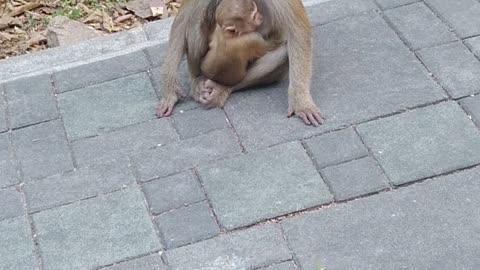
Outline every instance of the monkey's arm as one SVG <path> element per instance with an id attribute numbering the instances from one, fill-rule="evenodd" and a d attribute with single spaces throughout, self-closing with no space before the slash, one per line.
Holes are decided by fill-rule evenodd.
<path id="1" fill-rule="evenodd" d="M 179 66 L 186 49 L 186 35 L 187 17 L 183 14 L 189 9 L 186 6 L 177 16 L 173 22 L 169 37 L 169 45 L 168 43 L 167 53 L 161 68 L 161 77 L 163 84 L 163 91 L 162 98 L 157 108 L 156 112 L 158 117 L 171 116 L 174 106 L 182 94 L 182 92 L 179 71 Z"/>
<path id="2" fill-rule="evenodd" d="M 283 1 L 272 1 L 272 6 L 275 10 L 274 14 L 277 14 L 277 19 L 282 25 L 283 29 L 286 29 L 287 39 L 287 45 L 289 64 L 289 86 L 288 90 L 289 102 L 288 116 L 295 114 L 300 117 L 308 125 L 312 124 L 317 126 L 323 122 L 323 118 L 313 100 L 311 94 L 312 64 L 312 38 L 311 27 L 305 9 L 301 0 L 287 0 Z"/>

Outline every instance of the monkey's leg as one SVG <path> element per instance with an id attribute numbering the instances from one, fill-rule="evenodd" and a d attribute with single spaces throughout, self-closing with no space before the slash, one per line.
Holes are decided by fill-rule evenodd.
<path id="1" fill-rule="evenodd" d="M 310 92 L 311 88 L 312 68 L 312 36 L 310 24 L 301 0 L 289 0 L 287 1 L 275 1 L 275 5 L 283 10 L 284 15 L 282 19 L 287 30 L 287 46 L 289 61 L 289 68 L 288 107 L 288 115 L 291 116 L 295 114 L 303 120 L 305 124 L 310 125 L 318 126 L 325 121 L 313 100 Z"/>
<path id="2" fill-rule="evenodd" d="M 187 24 L 186 18 L 183 14 L 179 14 L 175 19 L 170 32 L 170 39 L 165 60 L 161 68 L 161 74 L 163 85 L 163 95 L 161 101 L 157 107 L 156 112 L 158 117 L 163 117 L 171 115 L 174 107 L 182 93 L 179 71 L 179 68 L 181 61 L 186 49 L 186 41 L 185 36 Z"/>
<path id="3" fill-rule="evenodd" d="M 233 87 L 227 87 L 210 80 L 206 80 L 203 88 L 197 88 L 202 90 L 201 91 L 197 101 L 207 108 L 219 107 L 223 107 L 227 100 L 231 92 L 252 86 L 263 85 L 272 83 L 282 79 L 287 74 L 288 68 L 288 62 L 287 51 L 284 45 L 267 54 L 254 62 L 254 63 L 249 69 L 246 76 L 241 83 Z"/>

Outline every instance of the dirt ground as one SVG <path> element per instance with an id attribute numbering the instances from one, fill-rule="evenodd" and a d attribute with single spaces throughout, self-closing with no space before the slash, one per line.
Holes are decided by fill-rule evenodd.
<path id="1" fill-rule="evenodd" d="M 127 30 L 149 21 L 159 20 L 176 14 L 181 4 L 181 0 L 0 0 L 0 59 L 3 59 L 36 51 L 46 49 L 47 45 L 46 30 L 51 19 L 56 16 L 64 16 L 83 23 L 95 29 L 101 34 L 107 34 Z"/>

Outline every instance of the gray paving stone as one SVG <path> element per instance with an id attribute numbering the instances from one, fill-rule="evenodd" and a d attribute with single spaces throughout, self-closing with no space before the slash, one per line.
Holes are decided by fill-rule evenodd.
<path id="1" fill-rule="evenodd" d="M 187 138 L 195 137 L 199 135 L 207 133 L 214 130 L 226 128 L 228 127 L 227 119 L 225 113 L 220 109 L 216 109 L 206 110 L 202 108 L 198 108 L 200 109 L 185 112 L 183 113 L 177 113 L 173 115 L 174 124 L 182 139 Z"/>
<path id="2" fill-rule="evenodd" d="M 479 212 L 480 197 L 476 194 L 480 193 L 480 172 L 478 168 L 392 191 L 354 201 L 288 220 L 283 225 L 288 241 L 303 269 L 317 269 L 317 268 L 354 270 L 359 269 L 456 269 L 475 270 L 480 264 L 480 259 L 477 255 L 480 250 L 480 242 L 478 236 Z"/>
<path id="3" fill-rule="evenodd" d="M 160 44 L 146 48 L 145 52 L 149 59 L 152 66 L 155 67 L 160 66 L 163 62 L 167 50 L 168 44 L 168 43 L 162 43 L 164 44 Z"/>
<path id="4" fill-rule="evenodd" d="M 350 16 L 370 10 L 376 9 L 377 7 L 373 0 L 336 0 L 334 1 L 330 1 L 323 3 L 307 8 L 307 13 L 309 17 L 311 25 L 313 26 L 322 24 L 339 19 Z"/>
<path id="5" fill-rule="evenodd" d="M 419 0 L 376 0 L 376 1 L 380 6 L 383 9 L 387 9 L 396 7 L 406 5 L 417 2 L 421 1 Z"/>
<path id="6" fill-rule="evenodd" d="M 170 33 L 171 27 L 173 20 L 173 18 L 169 18 L 165 19 L 159 20 L 156 21 L 147 23 L 143 25 L 143 28 L 145 32 L 148 39 L 151 40 L 167 41 Z"/>
<path id="7" fill-rule="evenodd" d="M 153 214 L 158 214 L 193 203 L 199 202 L 206 199 L 200 183 L 195 178 L 192 172 L 186 171 L 172 176 L 149 182 L 144 184 L 144 192 L 151 211 Z"/>
<path id="8" fill-rule="evenodd" d="M 117 52 L 146 41 L 145 33 L 141 27 L 134 29 L 96 38 L 68 46 L 64 46 L 36 52 L 30 54 L 13 57 L 0 61 L 0 74 L 3 73 L 11 75 L 27 73 L 35 71 L 46 70 L 50 69 L 54 66 L 63 65 L 90 58 L 99 57 L 108 53 Z"/>
<path id="9" fill-rule="evenodd" d="M 4 96 L 3 86 L 1 84 L 0 86 L 0 133 L 6 131 L 8 128 L 6 119 L 7 113 L 6 102 Z"/>
<path id="10" fill-rule="evenodd" d="M 154 255 L 150 255 L 136 259 L 135 259 L 110 266 L 105 268 L 100 268 L 103 270 L 167 270 L 166 266 L 162 261 L 159 255 L 157 254 L 152 254 Z"/>
<path id="11" fill-rule="evenodd" d="M 470 120 L 462 109 L 454 102 L 449 102 L 411 111 L 406 113 L 360 125 L 357 129 L 382 166 L 390 180 L 397 185 L 466 167 L 480 163 L 480 132 Z"/>
<path id="12" fill-rule="evenodd" d="M 268 267 L 262 268 L 259 270 L 297 270 L 297 268 L 293 262 L 292 261 L 289 261 L 285 262 L 273 265 Z"/>
<path id="13" fill-rule="evenodd" d="M 467 44 L 477 57 L 478 58 L 480 58 L 480 36 L 478 37 L 472 38 L 465 40 L 466 45 Z"/>
<path id="14" fill-rule="evenodd" d="M 423 2 L 413 4 L 385 11 L 386 17 L 391 21 L 395 28 L 399 31 L 401 36 L 405 39 L 410 48 L 415 50 L 457 40 L 455 36 L 449 29 L 448 26 L 441 21 Z"/>
<path id="15" fill-rule="evenodd" d="M 103 165 L 99 165 L 74 171 L 69 173 L 52 176 L 45 179 L 25 184 L 24 189 L 31 212 L 35 212 L 69 203 L 99 195 L 99 194 L 106 193 L 118 190 L 125 186 L 135 182 L 135 180 L 126 161 Z"/>
<path id="16" fill-rule="evenodd" d="M 67 144 L 63 127 L 58 119 L 54 121 L 48 122 L 20 129 L 13 132 L 13 141 L 15 150 L 20 163 L 25 179 L 30 180 L 47 177 L 52 175 L 69 171 L 73 169 L 73 164 Z"/>
<path id="17" fill-rule="evenodd" d="M 21 194 L 17 191 L 15 187 L 12 187 L 4 189 L 0 189 L 0 221 L 6 219 L 15 217 L 23 215 L 24 213 L 23 203 L 21 198 Z"/>
<path id="18" fill-rule="evenodd" d="M 0 261 L 0 269 L 30 270 L 37 269 L 37 265 L 34 250 L 34 244 L 31 235 L 30 226 L 24 217 L 20 217 L 16 218 L 0 221 L 0 244 L 0 254 L 2 259 Z"/>
<path id="19" fill-rule="evenodd" d="M 126 55 L 122 55 L 108 59 L 89 63 L 60 71 L 54 73 L 56 90 L 59 94 L 67 91 L 84 87 L 119 78 L 143 71 L 147 70 L 150 65 L 144 52 L 142 51 L 137 51 Z"/>
<path id="20" fill-rule="evenodd" d="M 146 181 L 164 176 L 170 175 L 195 166 L 201 164 L 228 156 L 240 153 L 241 150 L 234 135 L 230 129 L 226 129 L 216 131 L 190 139 L 185 140 L 148 151 L 133 156 L 133 160 L 139 176 L 142 181 Z"/>
<path id="21" fill-rule="evenodd" d="M 448 22 L 451 27 L 463 38 L 464 38 L 480 34 L 480 3 L 475 0 L 458 0 L 454 1 L 448 0 L 424 0 L 429 5 L 444 19 Z"/>
<path id="22" fill-rule="evenodd" d="M 333 22 L 313 29 L 315 46 L 314 73 L 312 88 L 312 96 L 327 120 L 324 126 L 317 128 L 307 127 L 297 118 L 287 118 L 287 83 L 278 84 L 262 89 L 245 91 L 234 93 L 226 105 L 226 111 L 241 140 L 248 150 L 260 148 L 288 141 L 305 138 L 319 133 L 338 128 L 434 101 L 444 99 L 446 94 L 429 76 L 421 64 L 380 16 L 372 12 L 368 14 Z"/>
<path id="23" fill-rule="evenodd" d="M 159 228 L 167 249 L 171 249 L 175 248 L 216 236 L 220 233 L 220 229 L 216 223 L 212 212 L 207 202 L 202 202 L 200 203 L 191 205 L 187 207 L 179 209 L 159 215 L 155 218 L 155 222 Z"/>
<path id="24" fill-rule="evenodd" d="M 252 224 L 256 222 L 330 202 L 334 199 L 300 143 L 288 143 L 257 152 L 222 160 L 211 165 L 199 168 L 199 173 L 204 186 L 220 224 L 227 229 L 232 229 Z"/>
<path id="25" fill-rule="evenodd" d="M 11 128 L 17 128 L 53 119 L 59 116 L 56 107 L 49 74 L 22 79 L 16 80 L 5 85 L 9 116 Z"/>
<path id="26" fill-rule="evenodd" d="M 461 105 L 464 107 L 468 114 L 472 116 L 473 120 L 480 126 L 480 95 L 476 95 L 478 96 L 467 98 L 461 101 Z"/>
<path id="27" fill-rule="evenodd" d="M 182 61 L 180 65 L 179 70 L 181 82 L 183 93 L 188 94 L 190 89 L 190 81 L 188 71 L 188 66 L 186 61 Z M 174 115 L 183 112 L 181 111 L 186 111 L 198 108 L 201 105 L 190 98 L 182 99 L 176 105 L 174 109 Z M 160 98 L 162 94 L 162 83 L 160 75 L 160 67 L 155 67 L 150 72 L 152 79 L 152 83 Z"/>
<path id="28" fill-rule="evenodd" d="M 326 168 L 321 171 L 322 175 L 329 186 L 334 195 L 336 200 L 345 200 L 383 190 L 389 187 L 388 180 L 376 162 L 371 157 L 367 157 L 357 160 L 355 160 L 345 163 Z"/>
<path id="29" fill-rule="evenodd" d="M 10 186 L 16 184 L 18 181 L 13 153 L 13 149 L 9 139 L 9 134 L 5 133 L 0 134 L 0 188 Z"/>
<path id="30" fill-rule="evenodd" d="M 64 120 L 69 140 L 75 140 L 95 135 L 121 127 L 137 123 L 155 118 L 155 110 L 158 100 L 152 87 L 149 79 L 146 73 L 133 75 L 79 90 L 65 93 L 58 96 L 59 107 Z"/>
<path id="31" fill-rule="evenodd" d="M 34 214 L 33 219 L 38 231 L 38 241 L 43 260 L 43 269 L 90 269 L 159 250 L 160 246 L 143 201 L 143 197 L 140 191 L 133 189 L 121 191 Z"/>
<path id="32" fill-rule="evenodd" d="M 123 128 L 91 138 L 84 139 L 73 142 L 72 145 L 76 160 L 80 167 L 92 164 L 103 163 L 138 152 L 144 151 L 178 140 L 178 136 L 175 131 L 169 120 L 165 119 L 158 119 Z"/>
<path id="33" fill-rule="evenodd" d="M 306 140 L 305 142 L 308 150 L 313 156 L 315 162 L 318 168 L 322 168 L 368 155 L 368 152 L 354 130 L 350 128 L 326 134 Z"/>
<path id="34" fill-rule="evenodd" d="M 183 247 L 171 250 L 166 252 L 167 261 L 171 266 L 173 270 L 219 269 L 239 270 L 242 269 L 252 269 L 291 259 L 288 249 L 281 233 L 276 225 L 262 225 L 222 236 Z"/>
<path id="35" fill-rule="evenodd" d="M 439 81 L 447 90 L 452 97 L 457 98 L 480 92 L 480 61 L 460 42 L 437 46 L 437 47 L 423 49 L 418 52 L 421 59 Z"/>

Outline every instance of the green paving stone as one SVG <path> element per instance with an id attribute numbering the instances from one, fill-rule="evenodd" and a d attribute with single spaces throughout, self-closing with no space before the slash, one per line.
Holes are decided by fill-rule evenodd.
<path id="1" fill-rule="evenodd" d="M 413 50 L 432 46 L 453 41 L 457 40 L 455 36 L 449 29 L 448 26 L 441 21 L 425 4 L 421 2 L 385 11 L 385 15 L 392 23 Z"/>
<path id="2" fill-rule="evenodd" d="M 466 39 L 465 42 L 479 59 L 480 57 L 480 36 L 472 38 L 469 39 Z"/>
<path id="3" fill-rule="evenodd" d="M 477 168 L 430 180 L 403 188 L 328 208 L 286 220 L 282 224 L 289 245 L 302 269 L 315 270 L 321 268 L 329 269 L 356 270 L 438 269 L 445 270 L 455 269 L 476 270 L 480 264 L 480 236 L 479 232 L 480 216 L 480 195 L 480 168 Z"/>
<path id="4" fill-rule="evenodd" d="M 391 181 L 397 185 L 440 174 L 480 163 L 480 132 L 456 102 L 448 102 L 411 111 L 398 115 L 360 125 L 358 131 L 377 159 Z"/>
<path id="5" fill-rule="evenodd" d="M 0 221 L 6 219 L 14 217 L 23 215 L 24 213 L 23 203 L 21 197 L 21 193 L 17 191 L 15 187 L 12 187 L 4 189 L 0 189 Z"/>
<path id="6" fill-rule="evenodd" d="M 69 173 L 52 176 L 45 179 L 25 184 L 24 189 L 30 210 L 34 212 L 58 206 L 80 200 L 89 198 L 100 194 L 118 190 L 135 182 L 135 179 L 132 174 L 129 164 L 125 161 L 108 164 L 94 166 L 77 170 Z"/>
<path id="7" fill-rule="evenodd" d="M 371 157 L 368 157 L 356 160 L 326 168 L 321 171 L 322 175 L 329 186 L 334 195 L 336 200 L 345 200 L 371 193 L 383 190 L 389 187 L 388 180 L 376 162 Z"/>
<path id="8" fill-rule="evenodd" d="M 0 132 L 3 132 L 7 130 L 8 128 L 7 124 L 6 119 L 7 112 L 6 103 L 4 99 L 3 87 L 4 86 L 0 85 Z"/>
<path id="9" fill-rule="evenodd" d="M 50 75 L 40 75 L 42 76 L 37 76 L 19 79 L 8 83 L 5 86 L 8 107 L 9 117 L 11 128 L 17 128 L 53 119 L 58 117 L 58 114 L 53 93 L 51 82 Z"/>
<path id="10" fill-rule="evenodd" d="M 171 266 L 171 270 L 195 270 L 202 269 L 235 270 L 254 269 L 271 265 L 283 261 L 291 259 L 291 256 L 279 228 L 275 225 L 262 225 L 211 239 L 183 247 L 171 250 L 166 252 L 167 261 Z"/>
<path id="11" fill-rule="evenodd" d="M 460 42 L 457 42 L 424 49 L 418 51 L 420 58 L 449 93 L 452 97 L 457 98 L 462 97 L 480 92 L 480 61 L 473 55 L 469 49 Z"/>
<path id="12" fill-rule="evenodd" d="M 27 180 L 33 180 L 73 170 L 73 164 L 62 124 L 58 119 L 54 121 L 48 122 L 16 130 L 13 133 L 13 142 L 17 157 L 19 160 L 23 174 Z"/>
<path id="13" fill-rule="evenodd" d="M 480 34 L 480 2 L 473 0 L 425 0 L 426 3 L 433 7 L 434 11 L 438 13 L 440 17 L 446 20 L 461 37 L 464 38 Z"/>
<path id="14" fill-rule="evenodd" d="M 115 80 L 58 95 L 58 100 L 60 111 L 63 117 L 68 137 L 70 141 L 97 135 L 117 128 L 145 121 L 155 117 L 155 108 L 158 102 L 158 99 L 152 87 L 146 72 L 134 75 Z"/>
<path id="15" fill-rule="evenodd" d="M 327 2 L 312 6 L 307 8 L 307 12 L 311 25 L 313 26 L 322 24 L 349 16 L 352 16 L 366 11 L 375 9 L 376 6 L 373 0 L 335 0 L 333 1 L 327 1 Z"/>
<path id="16" fill-rule="evenodd" d="M 376 0 L 376 2 L 380 5 L 382 9 L 386 9 L 396 7 L 413 3 L 420 1 L 421 0 Z"/>
<path id="17" fill-rule="evenodd" d="M 9 134 L 5 133 L 0 134 L 0 188 L 1 188 L 13 185 L 17 183 L 18 177 L 16 171 L 13 153 L 13 148 L 9 138 Z"/>
<path id="18" fill-rule="evenodd" d="M 155 254 L 135 259 L 117 264 L 104 268 L 100 268 L 103 270 L 166 270 L 167 266 L 163 263 L 159 255 Z"/>
<path id="19" fill-rule="evenodd" d="M 85 166 L 93 164 L 104 163 L 124 157 L 131 154 L 148 150 L 156 147 L 160 145 L 164 145 L 178 140 L 178 136 L 168 119 L 165 118 L 161 119 L 157 119 L 136 125 L 134 125 L 123 128 L 91 138 L 88 138 L 73 142 L 72 147 L 78 166 Z"/>
<path id="20" fill-rule="evenodd" d="M 160 246 L 140 191 L 133 189 L 128 189 L 61 207 L 37 213 L 32 216 L 38 232 L 38 240 L 45 270 L 54 269 L 90 269 L 124 260 L 159 250 Z"/>
<path id="21" fill-rule="evenodd" d="M 79 88 L 123 77 L 132 74 L 147 70 L 149 67 L 149 63 L 143 51 L 137 51 L 135 52 L 113 57 L 108 59 L 92 62 L 66 69 L 55 73 L 54 75 L 56 88 L 57 92 L 60 93 Z"/>
<path id="22" fill-rule="evenodd" d="M 308 149 L 313 156 L 314 160 L 319 168 L 323 168 L 329 166 L 368 155 L 368 151 L 367 150 L 356 133 L 352 128 L 326 134 L 306 140 L 305 142 Z"/>
<path id="23" fill-rule="evenodd" d="M 193 203 L 205 200 L 205 195 L 198 180 L 194 176 L 192 172 L 188 171 L 164 178 L 145 183 L 143 187 L 144 192 L 151 211 L 154 214 L 158 214 Z"/>
<path id="24" fill-rule="evenodd" d="M 228 229 L 232 229 L 252 224 L 256 222 L 330 202 L 333 198 L 303 147 L 298 143 L 287 143 L 264 150 L 219 161 L 209 166 L 199 168 L 199 173 L 214 210 L 221 225 Z"/>
<path id="25" fill-rule="evenodd" d="M 293 262 L 291 261 L 287 261 L 289 262 L 285 262 L 277 264 L 264 268 L 258 269 L 261 270 L 297 270 L 297 268 Z"/>
<path id="26" fill-rule="evenodd" d="M 221 109 L 214 109 L 206 110 L 202 108 L 181 113 L 177 113 L 173 115 L 174 124 L 180 135 L 182 139 L 187 138 L 195 137 L 199 135 L 207 133 L 214 130 L 226 128 L 228 127 L 227 117 Z"/>
<path id="27" fill-rule="evenodd" d="M 210 161 L 226 157 L 232 155 L 240 153 L 241 149 L 232 131 L 228 129 L 214 131 L 204 135 L 189 139 L 183 140 L 174 144 L 170 144 L 148 151 L 133 156 L 133 160 L 141 181 L 146 181 L 161 177 L 166 176 L 194 167 L 195 165 L 204 164 Z"/>
<path id="28" fill-rule="evenodd" d="M 467 112 L 480 127 L 480 95 L 477 95 L 477 96 L 465 98 L 460 102 Z"/>
<path id="29" fill-rule="evenodd" d="M 216 223 L 212 212 L 207 202 L 203 202 L 195 204 L 183 208 L 177 209 L 160 215 L 155 218 L 155 223 L 157 224 L 163 240 L 167 249 L 171 249 L 210 238 L 219 234 L 220 230 Z"/>
<path id="30" fill-rule="evenodd" d="M 34 251 L 34 244 L 31 235 L 30 226 L 24 217 L 17 217 L 17 218 L 5 220 L 0 222 L 0 269 L 10 270 L 30 270 L 37 269 L 37 264 Z"/>

